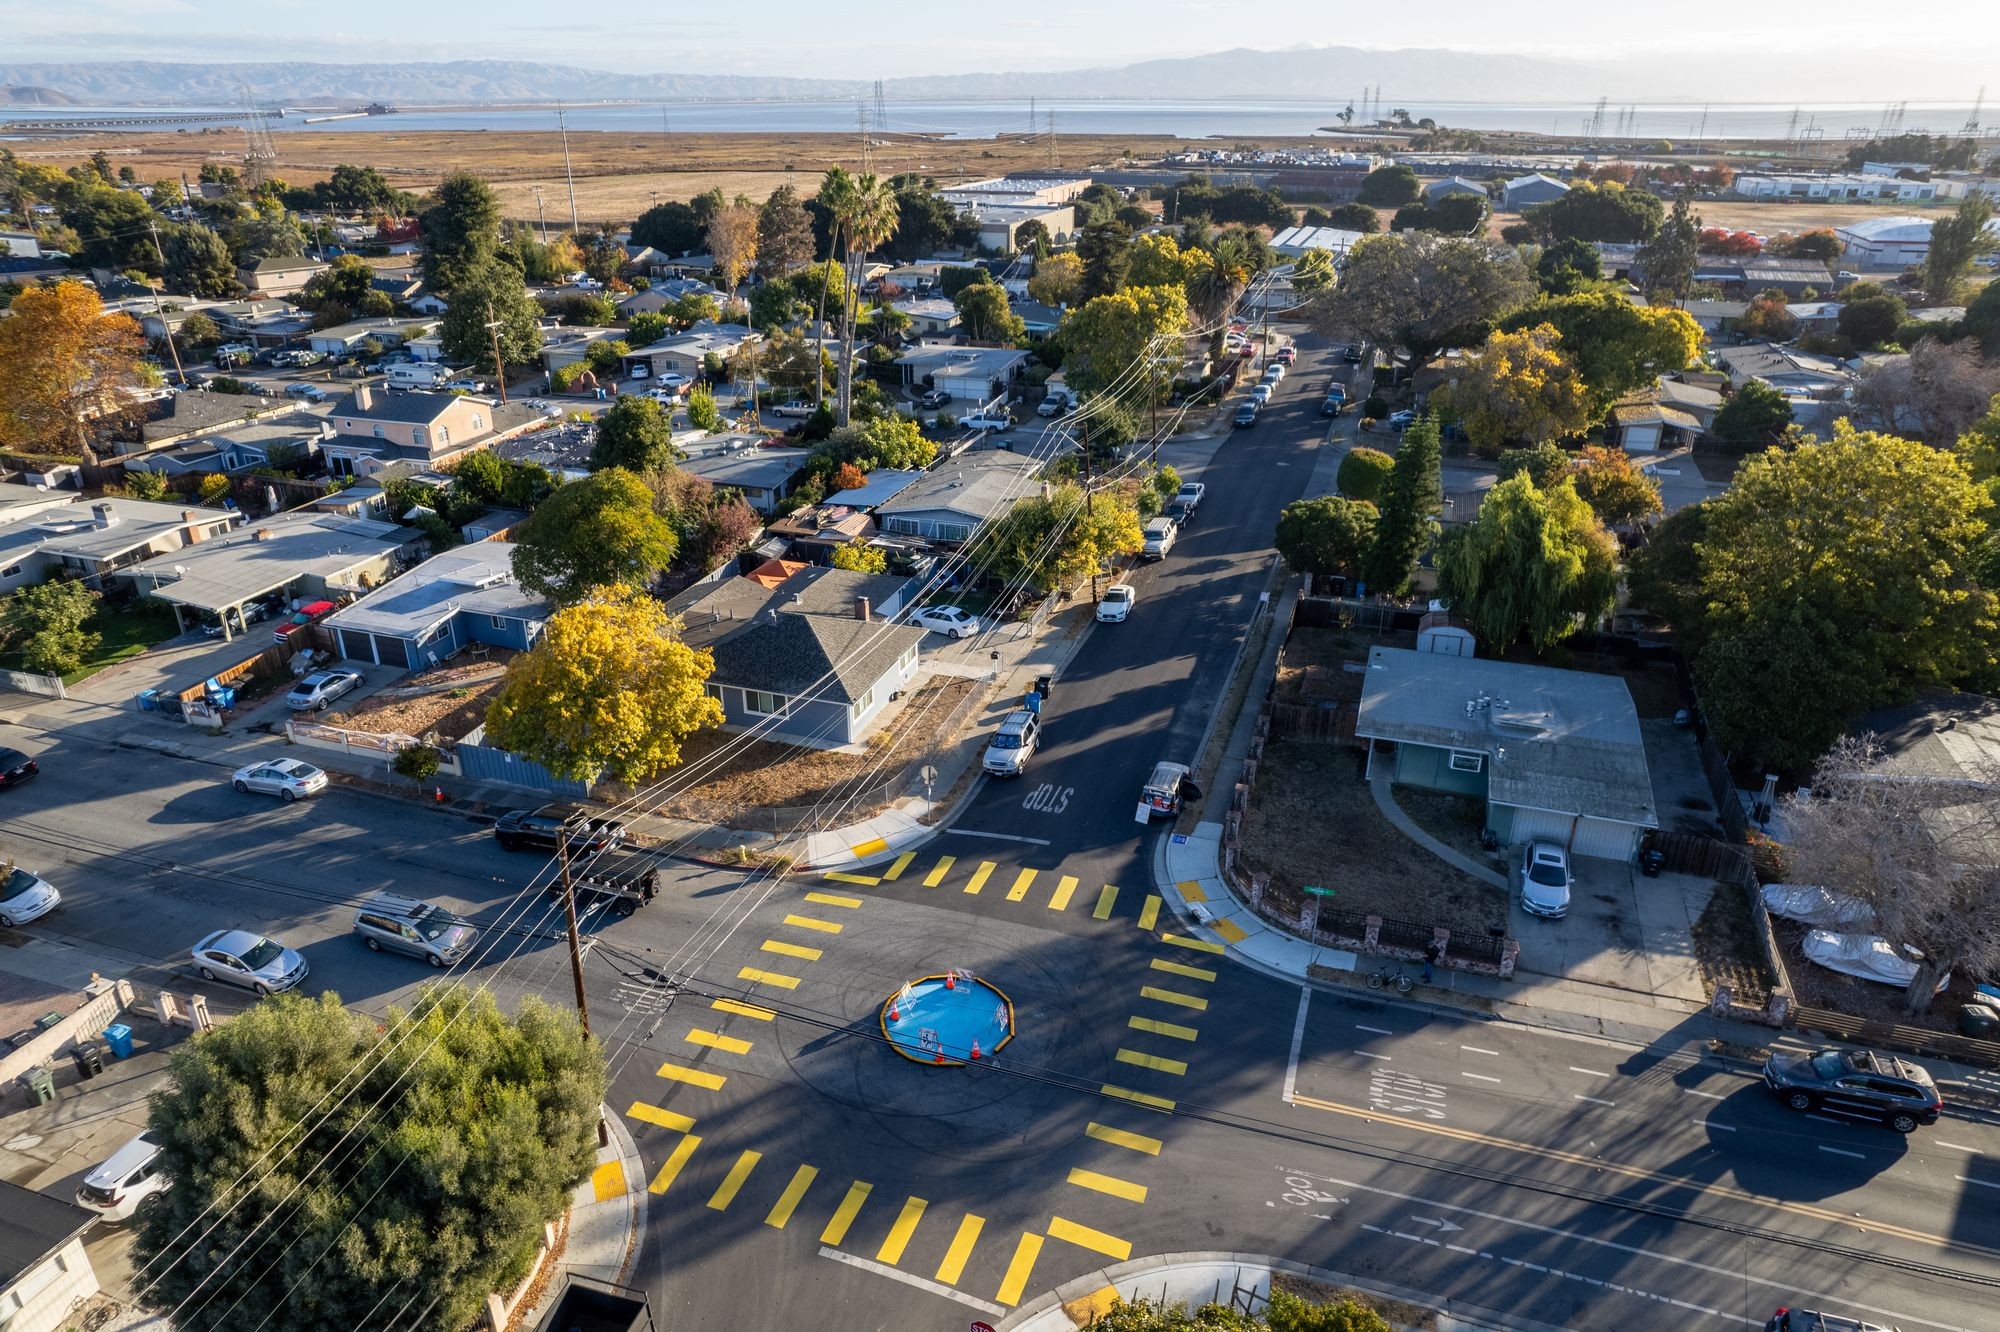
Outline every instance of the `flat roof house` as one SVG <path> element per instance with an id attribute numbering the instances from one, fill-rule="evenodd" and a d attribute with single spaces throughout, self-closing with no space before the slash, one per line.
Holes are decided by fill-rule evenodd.
<path id="1" fill-rule="evenodd" d="M 787 496 L 811 454 L 810 449 L 787 447 L 764 447 L 758 437 L 738 435 L 722 446 L 687 458 L 678 465 L 682 472 L 708 480 L 716 488 L 736 490 L 753 511 L 768 517 Z"/>
<path id="2" fill-rule="evenodd" d="M 546 601 L 513 581 L 513 543 L 486 540 L 436 555 L 324 621 L 335 638 L 337 652 L 347 660 L 416 669 L 433 666 L 474 642 L 524 651 L 535 644 L 552 610 Z"/>
<path id="3" fill-rule="evenodd" d="M 218 536 L 242 519 L 241 513 L 108 496 L 91 502 L 0 518 L 0 593 L 55 576 L 82 578 L 90 587 L 102 589 L 105 578 L 151 559 Z"/>
<path id="4" fill-rule="evenodd" d="M 1355 733 L 1368 741 L 1367 777 L 1486 800 L 1486 827 L 1506 845 L 1546 839 L 1578 855 L 1630 861 L 1646 830 L 1659 827 L 1637 709 L 1623 680 L 1615 676 L 1378 646 L 1370 651 Z"/>
<path id="5" fill-rule="evenodd" d="M 884 532 L 952 546 L 969 540 L 981 524 L 1004 513 L 1020 498 L 1039 491 L 1039 460 L 1001 450 L 960 454 L 939 464 L 875 509 L 877 522 Z"/>
<path id="6" fill-rule="evenodd" d="M 371 339 L 385 347 L 399 346 L 411 340 L 429 335 L 438 328 L 438 320 L 429 318 L 419 319 L 376 318 L 351 321 L 311 333 L 308 338 L 309 349 L 328 355 L 345 355 L 354 352 Z"/>
<path id="7" fill-rule="evenodd" d="M 922 345 L 896 359 L 905 385 L 929 384 L 961 403 L 982 404 L 1007 391 L 1007 386 L 1019 379 L 1029 359 L 1026 352 L 1008 348 L 979 348 L 937 345 Z"/>
<path id="8" fill-rule="evenodd" d="M 144 592 L 172 605 L 181 628 L 190 627 L 185 612 L 193 612 L 198 623 L 221 622 L 226 637 L 241 630 L 244 605 L 272 597 L 315 599 L 360 594 L 390 577 L 397 555 L 420 534 L 393 523 L 305 510 L 270 515 L 255 525 L 148 560 L 126 572 Z"/>

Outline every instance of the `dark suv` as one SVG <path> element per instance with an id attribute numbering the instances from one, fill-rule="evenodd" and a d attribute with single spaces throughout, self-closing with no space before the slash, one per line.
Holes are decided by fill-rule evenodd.
<path id="1" fill-rule="evenodd" d="M 1767 1086 L 1792 1110 L 1803 1112 L 1815 1110 L 1878 1121 L 1904 1134 L 1937 1121 L 1943 1104 L 1931 1077 L 1924 1069 L 1892 1055 L 1828 1049 L 1788 1060 L 1774 1053 L 1766 1061 L 1762 1073 Z"/>
<path id="2" fill-rule="evenodd" d="M 1815 1311 L 1780 1307 L 1765 1324 L 1765 1332 L 1898 1332 L 1895 1328 L 1836 1315 L 1823 1314 Z"/>
<path id="3" fill-rule="evenodd" d="M 558 850 L 566 832 L 571 854 L 597 853 L 619 845 L 624 839 L 624 824 L 589 814 L 574 804 L 552 803 L 533 810 L 509 811 L 496 821 L 493 832 L 504 850 L 532 849 L 553 852 Z"/>

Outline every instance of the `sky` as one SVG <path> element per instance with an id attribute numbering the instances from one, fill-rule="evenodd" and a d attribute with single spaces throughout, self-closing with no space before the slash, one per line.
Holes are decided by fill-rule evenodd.
<path id="1" fill-rule="evenodd" d="M 343 0 L 65 0 L 0 0 L 4 60 L 64 62 L 135 60 L 372 62 L 479 58 L 540 61 L 616 71 L 875 78 L 931 74 L 1084 68 L 1203 53 L 1234 45 L 1274 48 L 1285 44 L 1448 48 L 1558 56 L 1613 57 L 1766 47 L 1782 61 L 1948 57 L 1957 66 L 1982 63 L 2000 76 L 2000 19 L 1991 0 L 1922 0 L 1885 10 L 1879 0 L 1819 0 L 1807 10 L 1780 6 L 1661 8 L 1628 0 L 1427 0 L 1422 6 L 1356 5 L 1343 0 L 1296 0 L 1280 6 L 1200 0 L 1060 0 L 1045 4 L 919 6 L 884 0 L 754 0 L 742 5 L 672 0 L 577 7 L 540 0 Z M 1224 26 L 1215 19 L 1233 12 L 1253 21 Z M 1918 85 L 1908 96 L 1937 95 Z"/>

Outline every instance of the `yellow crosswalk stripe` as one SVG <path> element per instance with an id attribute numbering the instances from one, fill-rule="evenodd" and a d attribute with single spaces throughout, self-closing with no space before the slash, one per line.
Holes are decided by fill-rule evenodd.
<path id="1" fill-rule="evenodd" d="M 909 851 L 901 854 L 881 876 L 883 881 L 893 881 L 898 879 L 916 855 L 916 851 Z"/>
<path id="2" fill-rule="evenodd" d="M 1161 905 L 1161 897 L 1149 894 L 1145 899 L 1139 919 L 1139 929 L 1150 931 L 1155 927 Z"/>
<path id="3" fill-rule="evenodd" d="M 922 886 L 932 888 L 939 886 L 955 862 L 955 856 L 944 856 L 924 878 Z"/>
<path id="4" fill-rule="evenodd" d="M 1209 1006 L 1206 999 L 1160 988 L 1148 986 L 1140 990 L 1141 997 L 1171 1004 L 1203 1012 Z"/>
<path id="5" fill-rule="evenodd" d="M 1048 904 L 1048 909 L 1055 911 L 1065 911 L 1078 885 L 1078 879 L 1074 876 L 1063 876 L 1059 881 L 1055 892 Z"/>
<path id="6" fill-rule="evenodd" d="M 1175 886 L 1185 901 L 1192 903 L 1206 903 L 1209 899 L 1197 880 L 1179 881 Z"/>
<path id="7" fill-rule="evenodd" d="M 997 1302 L 1011 1307 L 1018 1304 L 1044 1243 L 1043 1236 L 1033 1233 L 1024 1233 L 1006 1270 L 996 1297 Z"/>
<path id="8" fill-rule="evenodd" d="M 1119 890 L 1116 886 L 1106 884 L 1101 890 L 1096 904 L 1092 913 L 1093 918 L 1099 920 L 1108 919 L 1110 915 Z"/>
<path id="9" fill-rule="evenodd" d="M 766 940 L 760 946 L 762 951 L 812 961 L 819 960 L 823 955 L 822 950 L 776 940 Z"/>
<path id="10" fill-rule="evenodd" d="M 790 926 L 826 933 L 840 933 L 845 928 L 841 924 L 788 913 L 783 919 L 783 923 Z"/>
<path id="11" fill-rule="evenodd" d="M 1104 1083 L 1099 1089 L 1102 1094 L 1160 1111 L 1172 1111 L 1177 1104 L 1174 1100 L 1155 1096 Z"/>
<path id="12" fill-rule="evenodd" d="M 1132 1250 L 1129 1242 L 1060 1217 L 1054 1217 L 1048 1227 L 1048 1237 L 1065 1241 L 1121 1261 L 1128 1259 Z"/>
<path id="13" fill-rule="evenodd" d="M 858 1180 L 853 1183 L 820 1236 L 820 1243 L 837 1247 L 844 1239 L 856 1216 L 872 1190 L 872 1184 Z"/>
<path id="14" fill-rule="evenodd" d="M 843 872 L 825 872 L 822 877 L 827 880 L 837 882 L 865 886 L 876 886 L 881 882 L 880 877 L 854 874 Z"/>
<path id="15" fill-rule="evenodd" d="M 799 978 L 755 968 L 746 967 L 739 970 L 738 978 L 755 983 L 760 983 L 787 990 L 794 990 L 802 983 Z"/>
<path id="16" fill-rule="evenodd" d="M 716 999 L 711 1002 L 711 1009 L 764 1021 L 771 1021 L 775 1016 L 775 1012 L 769 1009 L 729 999 Z"/>
<path id="17" fill-rule="evenodd" d="M 993 862 L 981 862 L 963 891 L 970 895 L 976 895 L 982 890 L 989 876 L 998 868 Z"/>
<path id="18" fill-rule="evenodd" d="M 927 1200 L 912 1195 L 906 1201 L 877 1254 L 877 1261 L 892 1265 L 900 1262 L 927 1206 Z"/>
<path id="19" fill-rule="evenodd" d="M 850 908 L 857 908 L 862 905 L 862 900 L 840 895 L 816 892 L 809 892 L 804 895 L 804 900 L 812 903 Z"/>
<path id="20" fill-rule="evenodd" d="M 1021 901 L 1026 895 L 1038 872 L 1034 869 L 1021 869 L 1018 874 L 1014 883 L 1010 888 L 1007 894 L 1007 900 L 1011 902 Z"/>
<path id="21" fill-rule="evenodd" d="M 1196 967 L 1164 959 L 1152 959 L 1150 965 L 1152 969 L 1175 975 L 1208 982 L 1214 981 L 1217 973 L 1212 970 Z"/>
<path id="22" fill-rule="evenodd" d="M 1155 1156 L 1160 1154 L 1163 1144 L 1159 1139 L 1092 1122 L 1086 1127 L 1086 1136 L 1096 1140 Z"/>
<path id="23" fill-rule="evenodd" d="M 1225 950 L 1224 945 L 1210 941 L 1188 936 L 1169 934 L 1161 934 L 1161 942 L 1210 954 L 1222 954 Z"/>
<path id="24" fill-rule="evenodd" d="M 720 1211 L 725 1210 L 733 1201 L 742 1185 L 761 1158 L 761 1153 L 750 1150 L 744 1150 L 706 1205 L 709 1209 Z"/>
<path id="25" fill-rule="evenodd" d="M 850 852 L 859 860 L 867 858 L 887 850 L 888 844 L 885 839 L 878 837 L 849 847 Z"/>
<path id="26" fill-rule="evenodd" d="M 1128 1026 L 1133 1029 L 1182 1040 L 1193 1041 L 1197 1039 L 1198 1033 L 1195 1028 L 1141 1017 L 1133 1016 L 1128 1019 Z"/>
<path id="27" fill-rule="evenodd" d="M 738 1038 L 728 1037 L 703 1029 L 692 1029 L 684 1039 L 693 1044 L 718 1049 L 730 1054 L 745 1054 L 752 1048 L 752 1042 Z"/>
<path id="28" fill-rule="evenodd" d="M 765 1220 L 765 1225 L 782 1230 L 788 1223 L 798 1204 L 817 1175 L 817 1168 L 809 1165 L 800 1165 Z"/>
<path id="29" fill-rule="evenodd" d="M 959 1280 L 984 1224 L 984 1218 L 973 1214 L 967 1214 L 962 1220 L 944 1258 L 935 1274 L 935 1280 L 947 1284 L 954 1284 Z"/>
<path id="30" fill-rule="evenodd" d="M 626 1113 L 628 1117 L 675 1131 L 686 1133 L 692 1130 L 695 1120 L 691 1117 L 645 1103 L 634 1101 Z"/>
<path id="31" fill-rule="evenodd" d="M 1247 932 L 1232 920 L 1224 919 L 1215 922 L 1212 928 L 1229 944 L 1239 943 L 1247 937 Z"/>
<path id="32" fill-rule="evenodd" d="M 1080 1168 L 1072 1168 L 1066 1181 L 1070 1184 L 1134 1202 L 1145 1202 L 1148 1192 L 1145 1186 Z"/>
<path id="33" fill-rule="evenodd" d="M 658 1076 L 712 1090 L 718 1090 L 726 1083 L 726 1076 L 669 1062 L 661 1065 L 657 1071 Z"/>
<path id="34" fill-rule="evenodd" d="M 656 1194 L 664 1193 L 671 1185 L 701 1142 L 700 1138 L 690 1134 L 682 1139 L 675 1147 L 649 1184 L 649 1192 Z"/>
<path id="35" fill-rule="evenodd" d="M 1186 1075 L 1187 1063 L 1120 1047 L 1115 1053 L 1114 1059 L 1118 1062 L 1177 1075 Z"/>

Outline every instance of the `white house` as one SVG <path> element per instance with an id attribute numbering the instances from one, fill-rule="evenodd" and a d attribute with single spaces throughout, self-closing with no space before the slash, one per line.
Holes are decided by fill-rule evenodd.
<path id="1" fill-rule="evenodd" d="M 1893 215 L 1869 219 L 1837 228 L 1836 236 L 1843 244 L 1843 258 L 1849 265 L 1870 268 L 1911 268 L 1923 263 L 1928 253 L 1932 224 L 1931 219 L 1908 215 Z"/>
<path id="2" fill-rule="evenodd" d="M 71 1324 L 74 1311 L 101 1289 L 80 1237 L 96 1220 L 96 1215 L 74 1204 L 13 1183 L 0 1181 L 0 1327 L 7 1332 L 50 1332 Z"/>
<path id="3" fill-rule="evenodd" d="M 1507 180 L 1504 185 L 1504 207 L 1509 210 L 1516 210 L 1532 205 L 1552 201 L 1566 195 L 1570 187 L 1562 181 L 1538 172 Z"/>

